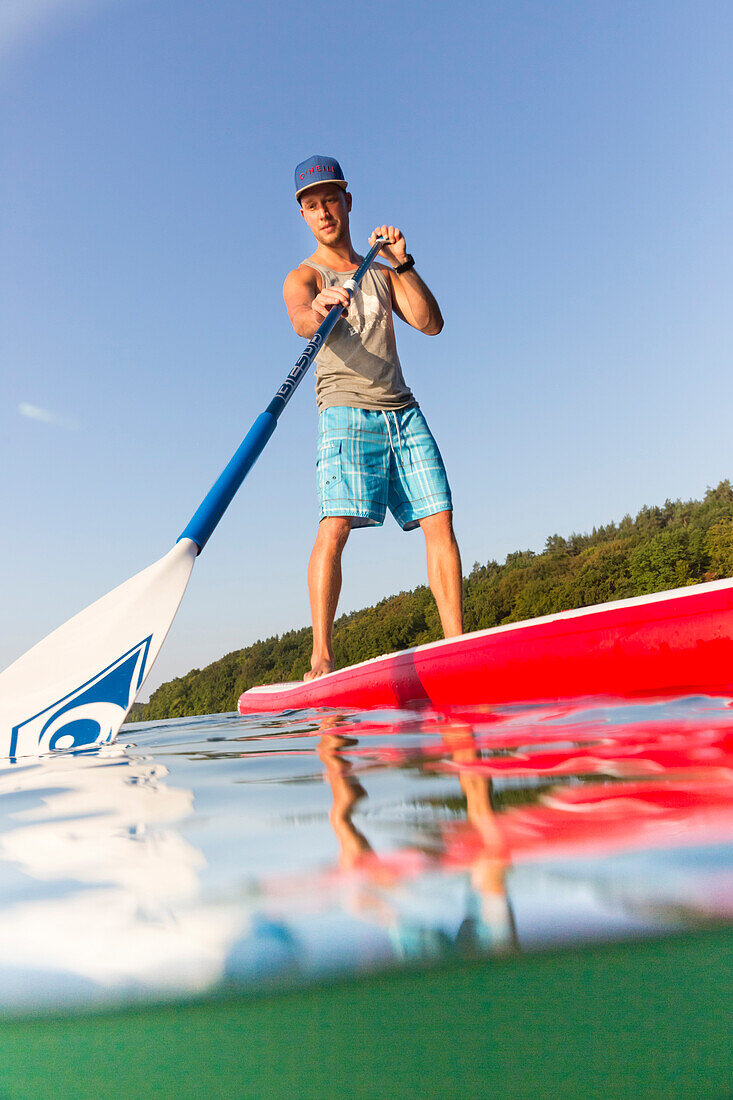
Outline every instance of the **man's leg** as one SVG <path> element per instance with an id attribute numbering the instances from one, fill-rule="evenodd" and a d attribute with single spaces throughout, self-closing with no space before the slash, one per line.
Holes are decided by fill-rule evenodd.
<path id="1" fill-rule="evenodd" d="M 426 540 L 428 580 L 436 602 L 445 638 L 463 633 L 463 592 L 461 559 L 452 524 L 452 511 L 446 510 L 427 517 L 419 521 Z"/>
<path id="2" fill-rule="evenodd" d="M 308 580 L 313 628 L 313 648 L 310 672 L 306 673 L 304 680 L 311 680 L 334 670 L 334 660 L 332 646 L 332 630 L 341 587 L 341 555 L 351 529 L 350 517 L 326 517 L 320 521 L 316 541 L 309 561 Z"/>

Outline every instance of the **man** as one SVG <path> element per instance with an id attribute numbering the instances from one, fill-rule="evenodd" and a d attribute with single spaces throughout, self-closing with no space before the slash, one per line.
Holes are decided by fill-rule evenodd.
<path id="1" fill-rule="evenodd" d="M 350 303 L 343 285 L 362 261 L 352 245 L 348 220 L 353 200 L 339 163 L 332 158 L 314 155 L 295 169 L 295 186 L 301 214 L 318 243 L 315 252 L 287 275 L 282 293 L 295 333 L 309 340 L 334 305 L 343 305 L 344 313 L 316 358 L 316 392 L 319 416 L 318 479 L 320 518 L 318 533 L 309 564 L 308 579 L 313 625 L 313 653 L 308 680 L 333 671 L 332 629 L 341 586 L 341 555 L 352 527 L 382 525 L 387 506 L 405 531 L 421 526 L 426 540 L 428 577 L 446 637 L 462 633 L 462 575 L 459 551 L 453 530 L 451 494 L 440 453 L 416 401 L 403 376 L 395 342 L 393 314 L 426 335 L 438 335 L 444 324 L 436 299 L 416 271 L 402 232 L 394 226 L 379 225 L 370 236 L 370 246 L 380 235 L 388 242 L 379 252 L 389 263 L 372 265 Z"/>

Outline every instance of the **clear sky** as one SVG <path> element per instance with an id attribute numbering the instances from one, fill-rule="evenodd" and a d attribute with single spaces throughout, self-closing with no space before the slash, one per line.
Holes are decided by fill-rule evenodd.
<path id="1" fill-rule="evenodd" d="M 293 196 L 292 168 L 314 152 L 338 157 L 354 192 L 353 237 L 362 250 L 376 223 L 397 223 L 445 314 L 444 333 L 432 339 L 400 327 L 398 340 L 405 373 L 442 447 L 454 490 L 455 517 L 465 568 L 520 548 L 541 550 L 548 534 L 581 531 L 670 497 L 695 497 L 733 472 L 732 269 L 733 4 L 711 0 L 498 0 L 251 4 L 240 0 L 5 0 L 0 8 L 0 80 L 3 162 L 0 178 L 0 504 L 2 524 L 0 668 L 80 608 L 165 553 L 301 351 L 281 303 L 282 278 L 313 246 Z M 314 383 L 308 377 L 201 558 L 149 687 L 261 637 L 308 623 L 305 566 L 316 528 Z M 403 535 L 390 518 L 384 529 L 355 532 L 346 552 L 342 611 L 425 581 L 422 535 Z"/>

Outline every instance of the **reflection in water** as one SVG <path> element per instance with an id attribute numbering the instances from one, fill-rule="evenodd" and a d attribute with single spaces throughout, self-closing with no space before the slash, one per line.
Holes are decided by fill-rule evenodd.
<path id="1" fill-rule="evenodd" d="M 197 991 L 228 981 L 300 980 L 416 960 L 535 949 L 544 945 L 672 930 L 733 918 L 733 710 L 728 699 L 690 698 L 660 702 L 487 709 L 440 714 L 388 711 L 340 714 L 304 712 L 267 720 L 220 716 L 125 728 L 131 743 L 0 769 L 0 999 L 6 1004 L 105 999 Z"/>
<path id="2" fill-rule="evenodd" d="M 490 780 L 483 775 L 459 772 L 459 781 L 466 798 L 467 820 L 479 841 L 476 854 L 470 859 L 464 897 L 456 909 L 438 920 L 421 898 L 425 882 L 440 868 L 439 860 L 412 860 L 413 874 L 410 870 L 410 856 L 419 856 L 419 852 L 402 850 L 400 864 L 379 857 L 353 822 L 353 810 L 367 794 L 344 753 L 359 742 L 336 731 L 343 718 L 332 714 L 322 721 L 318 755 L 324 764 L 333 799 L 329 820 L 338 840 L 340 869 L 345 872 L 360 872 L 351 894 L 351 910 L 387 926 L 399 958 L 435 957 L 452 954 L 467 955 L 510 945 L 514 938 L 514 928 L 504 880 L 506 866 L 501 835 L 495 823 L 490 796 Z M 477 755 L 470 727 L 446 722 L 439 724 L 446 747 L 453 745 L 452 759 L 475 762 Z"/>
<path id="3" fill-rule="evenodd" d="M 9 804 L 0 836 L 0 858 L 39 883 L 30 900 L 18 899 L 0 909 L 0 968 L 22 974 L 38 996 L 46 984 L 55 991 L 60 974 L 67 973 L 69 985 L 103 995 L 117 989 L 178 990 L 205 987 L 220 976 L 227 941 L 234 935 L 232 914 L 199 905 L 201 854 L 171 826 L 192 812 L 193 793 L 165 785 L 166 768 L 147 757 L 131 758 L 122 746 L 113 746 L 92 755 L 61 755 L 34 766 L 5 768 L 0 774 L 0 807 Z"/>

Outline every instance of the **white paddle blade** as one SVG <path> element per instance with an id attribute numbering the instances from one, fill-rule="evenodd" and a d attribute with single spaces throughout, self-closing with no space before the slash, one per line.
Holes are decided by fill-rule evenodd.
<path id="1" fill-rule="evenodd" d="M 182 600 L 199 548 L 189 539 L 181 539 L 168 554 L 86 608 L 43 639 L 0 674 L 0 757 L 13 759 L 111 742 L 115 737 L 152 666 Z"/>

